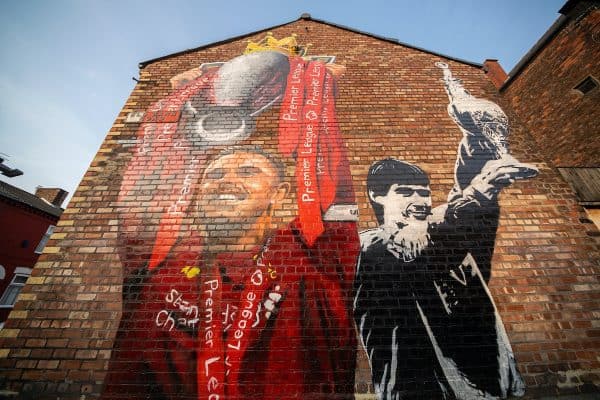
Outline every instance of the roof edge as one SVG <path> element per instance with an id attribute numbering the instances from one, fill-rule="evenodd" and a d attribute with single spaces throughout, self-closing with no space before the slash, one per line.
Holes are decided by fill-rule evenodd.
<path id="1" fill-rule="evenodd" d="M 303 17 L 297 19 L 277 25 L 254 31 L 236 36 L 222 40 L 210 43 L 193 48 L 188 49 L 172 53 L 144 61 L 142 61 L 137 65 L 141 70 L 150 64 L 169 58 L 205 49 L 214 46 L 216 46 L 228 43 L 245 38 L 245 37 L 250 36 L 257 34 L 288 25 L 299 20 Z"/>
<path id="2" fill-rule="evenodd" d="M 396 44 L 413 49 L 427 53 L 433 55 L 442 57 L 458 62 L 470 65 L 471 66 L 479 68 L 483 68 L 483 64 L 470 61 L 451 56 L 406 43 L 399 40 L 395 38 L 391 38 L 352 28 L 346 26 L 315 18 L 310 17 L 308 18 L 303 18 L 316 22 L 336 27 L 341 29 L 360 34 L 384 41 L 391 43 Z"/>
<path id="3" fill-rule="evenodd" d="M 46 216 L 52 219 L 56 219 L 58 221 L 62 215 L 65 210 L 61 208 L 55 212 L 51 212 L 47 210 L 42 209 L 35 206 L 14 198 L 8 196 L 4 196 L 0 195 L 0 201 L 3 201 L 9 204 L 13 204 L 23 209 L 38 215 Z"/>
<path id="4" fill-rule="evenodd" d="M 500 88 L 499 91 L 505 90 L 512 82 L 525 68 L 534 58 L 556 35 L 564 25 L 565 25 L 569 18 L 564 15 L 560 15 L 550 27 L 525 55 L 521 59 L 512 69 L 509 73 L 509 77 Z"/>
<path id="5" fill-rule="evenodd" d="M 137 66 L 142 69 L 151 64 L 169 58 L 205 49 L 210 47 L 229 43 L 250 36 L 275 29 L 302 20 L 308 20 L 332 26 L 341 29 L 367 36 L 380 40 L 416 50 L 472 66 L 478 68 L 483 68 L 483 64 L 470 61 L 447 55 L 402 42 L 395 38 L 391 38 L 352 28 L 320 19 L 311 17 L 309 13 L 303 13 L 300 17 L 294 20 L 255 31 L 233 37 L 219 41 L 213 42 L 193 48 L 187 49 L 151 59 L 145 61 L 141 61 Z"/>
<path id="6" fill-rule="evenodd" d="M 46 200 L 39 197 L 29 192 L 4 181 L 0 181 L 0 198 L 20 205 L 28 209 L 43 213 L 54 217 L 59 218 L 64 211 L 64 208 L 54 205 Z"/>

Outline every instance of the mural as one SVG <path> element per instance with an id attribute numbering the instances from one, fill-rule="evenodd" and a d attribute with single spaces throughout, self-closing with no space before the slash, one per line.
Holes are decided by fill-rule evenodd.
<path id="1" fill-rule="evenodd" d="M 345 147 L 338 130 L 335 113 L 336 80 L 344 68 L 333 63 L 334 57 L 309 57 L 293 36 L 279 40 L 270 35 L 258 43 L 250 43 L 245 53 L 226 62 L 205 64 L 172 78 L 173 93 L 149 106 L 138 129 L 138 145 L 125 171 L 119 196 L 119 254 L 124 267 L 123 312 L 102 397 L 106 399 L 218 399 L 353 398 L 357 342 L 352 314 L 353 284 L 356 262 L 360 248 L 356 225 L 357 215 Z M 260 131 L 259 117 L 276 104 L 279 108 L 278 139 L 276 145 L 259 147 L 248 144 L 251 138 L 272 133 Z M 286 164 L 295 164 L 295 178 L 286 175 Z"/>
<path id="2" fill-rule="evenodd" d="M 103 392 L 102 399 L 353 399 L 358 335 L 368 355 L 374 388 L 379 399 L 493 399 L 525 393 L 507 335 L 488 287 L 499 215 L 498 194 L 515 181 L 537 176 L 537 169 L 510 156 L 507 143 L 509 127 L 506 115 L 495 103 L 473 97 L 443 63 L 438 63 L 449 99 L 448 112 L 464 136 L 458 147 L 454 183 L 446 204 L 433 208 L 428 175 L 416 165 L 392 158 L 376 161 L 367 176 L 367 193 L 380 227 L 357 234 L 358 217 L 347 154 L 336 120 L 336 81 L 346 70 L 331 56 L 309 56 L 293 36 L 279 40 L 269 34 L 258 43 L 250 42 L 244 54 L 225 62 L 208 62 L 171 78 L 172 92 L 145 110 L 137 132 L 137 146 L 125 169 L 118 198 L 119 214 L 118 250 L 123 267 L 123 311 Z M 277 120 L 274 142 L 272 127 Z"/>
<path id="3" fill-rule="evenodd" d="M 509 154 L 507 142 L 509 128 L 507 116 L 495 103 L 473 97 L 452 74 L 446 63 L 436 63 L 443 73 L 443 79 L 449 99 L 448 112 L 463 134 L 459 145 L 455 169 L 455 182 L 446 204 L 433 208 L 428 176 L 420 167 L 407 162 L 391 158 L 372 163 L 367 180 L 368 196 L 379 224 L 378 228 L 360 233 L 361 249 L 357 270 L 354 315 L 356 324 L 370 363 L 374 388 L 379 399 L 493 399 L 524 395 L 524 384 L 519 374 L 507 335 L 487 285 L 491 272 L 491 263 L 499 215 L 498 194 L 516 180 L 535 177 L 538 171 L 534 166 L 521 163 Z"/>

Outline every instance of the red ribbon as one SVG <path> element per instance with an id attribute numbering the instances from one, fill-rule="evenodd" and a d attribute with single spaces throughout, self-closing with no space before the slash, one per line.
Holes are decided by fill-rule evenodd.
<path id="1" fill-rule="evenodd" d="M 321 121 L 325 65 L 320 62 L 313 61 L 309 63 L 304 79 L 306 92 L 304 105 L 302 109 L 303 122 L 299 144 L 296 151 L 297 159 L 296 169 L 298 212 L 299 220 L 303 235 L 308 245 L 312 246 L 317 237 L 324 231 L 321 213 L 320 189 L 318 185 L 317 172 L 317 159 L 318 145 L 321 128 Z"/>
<path id="2" fill-rule="evenodd" d="M 200 314 L 201 322 L 199 326 L 197 352 L 197 383 L 198 399 L 225 399 L 225 356 L 221 318 L 222 279 L 216 265 L 211 268 L 207 268 L 203 275 L 204 277 L 200 289 L 201 294 L 199 308 L 203 310 Z"/>
<path id="3" fill-rule="evenodd" d="M 333 89 L 333 78 L 330 72 L 327 71 L 324 82 L 323 91 L 323 103 L 322 126 L 321 134 L 319 137 L 319 169 L 318 173 L 319 183 L 319 189 L 321 193 L 321 209 L 325 213 L 335 199 L 338 183 L 338 170 L 341 158 L 341 151 L 342 145 L 335 113 L 335 103 Z"/>
<path id="4" fill-rule="evenodd" d="M 194 156 L 192 143 L 187 139 L 184 131 L 178 128 L 178 120 L 184 104 L 193 96 L 205 91 L 213 85 L 214 73 L 208 73 L 193 80 L 163 99 L 151 105 L 146 112 L 137 133 L 139 144 L 124 173 L 119 196 L 119 203 L 127 207 L 127 215 L 122 217 L 121 233 L 121 241 L 136 240 L 146 243 L 152 240 L 152 248 L 143 251 L 150 251 L 149 269 L 153 269 L 164 260 L 170 250 L 177 240 L 182 220 L 192 199 L 204 155 Z M 160 220 L 156 234 L 153 239 L 143 237 L 148 221 L 142 219 L 153 213 L 160 213 Z M 129 254 L 125 256 L 126 264 L 134 263 L 133 267 L 141 267 L 135 264 L 135 260 Z M 141 254 L 140 263 L 148 262 L 148 254 Z M 124 250 L 129 246 L 127 242 L 119 246 Z M 136 208 L 140 208 L 140 202 L 144 209 L 136 212 Z"/>
<path id="5" fill-rule="evenodd" d="M 236 399 L 241 398 L 239 377 L 242 359 L 249 345 L 254 343 L 266 325 L 267 320 L 263 306 L 268 290 L 272 290 L 280 280 L 280 275 L 275 278 L 269 274 L 268 267 L 270 263 L 265 255 L 267 251 L 263 250 L 252 265 L 243 267 L 242 272 L 245 276 L 243 290 L 239 298 L 238 308 L 224 339 L 221 316 L 226 303 L 223 282 L 218 266 L 218 260 L 205 271 L 200 290 L 201 298 L 200 308 L 204 310 L 201 314 L 197 352 L 197 377 L 198 399 Z M 282 289 L 277 287 L 278 293 Z"/>
<path id="6" fill-rule="evenodd" d="M 335 78 L 322 62 L 312 61 L 305 70 L 303 61 L 297 57 L 291 59 L 287 86 L 280 113 L 279 128 L 279 150 L 285 156 L 296 155 L 296 172 L 298 211 L 301 233 L 308 245 L 312 246 L 317 238 L 323 233 L 323 223 L 322 216 L 335 201 L 353 203 L 354 199 L 346 153 L 339 130 L 335 110 Z M 340 184 L 343 177 L 346 187 L 340 192 Z"/>
<path id="7" fill-rule="evenodd" d="M 289 157 L 295 152 L 299 144 L 302 122 L 302 112 L 304 101 L 304 87 L 305 61 L 300 57 L 294 57 L 290 59 L 290 70 L 288 75 L 287 84 L 280 111 L 279 122 L 279 129 L 278 148 L 281 154 Z"/>

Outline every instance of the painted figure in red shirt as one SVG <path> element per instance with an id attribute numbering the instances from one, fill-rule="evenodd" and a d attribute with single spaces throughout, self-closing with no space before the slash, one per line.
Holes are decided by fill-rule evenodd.
<path id="1" fill-rule="evenodd" d="M 199 187 L 197 214 L 191 224 L 198 226 L 198 234 L 175 245 L 166 259 L 153 269 L 142 267 L 126 278 L 122 318 L 103 393 L 104 399 L 353 399 L 356 342 L 352 314 L 352 282 L 359 246 L 355 222 L 336 217 L 334 222 L 324 217 L 324 231 L 311 246 L 306 245 L 297 219 L 278 229 L 273 229 L 272 215 L 288 197 L 290 186 L 284 179 L 284 167 L 275 157 L 257 148 L 241 148 L 223 153 L 205 167 Z"/>

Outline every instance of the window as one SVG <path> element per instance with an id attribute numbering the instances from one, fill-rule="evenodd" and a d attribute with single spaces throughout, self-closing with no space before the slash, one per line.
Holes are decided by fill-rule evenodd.
<path id="1" fill-rule="evenodd" d="M 11 282 L 7 287 L 0 299 L 0 307 L 12 307 L 15 303 L 18 295 L 25 284 L 27 280 L 31 273 L 31 269 L 20 267 L 15 268 L 15 274 Z"/>
<path id="2" fill-rule="evenodd" d="M 53 232 L 56 226 L 50 225 L 47 229 L 46 233 L 43 236 L 35 250 L 35 253 L 40 254 L 42 253 L 45 246 Z"/>
<path id="3" fill-rule="evenodd" d="M 588 76 L 574 88 L 574 89 L 578 91 L 584 95 L 588 93 L 594 89 L 598 86 L 598 82 L 592 77 Z"/>

